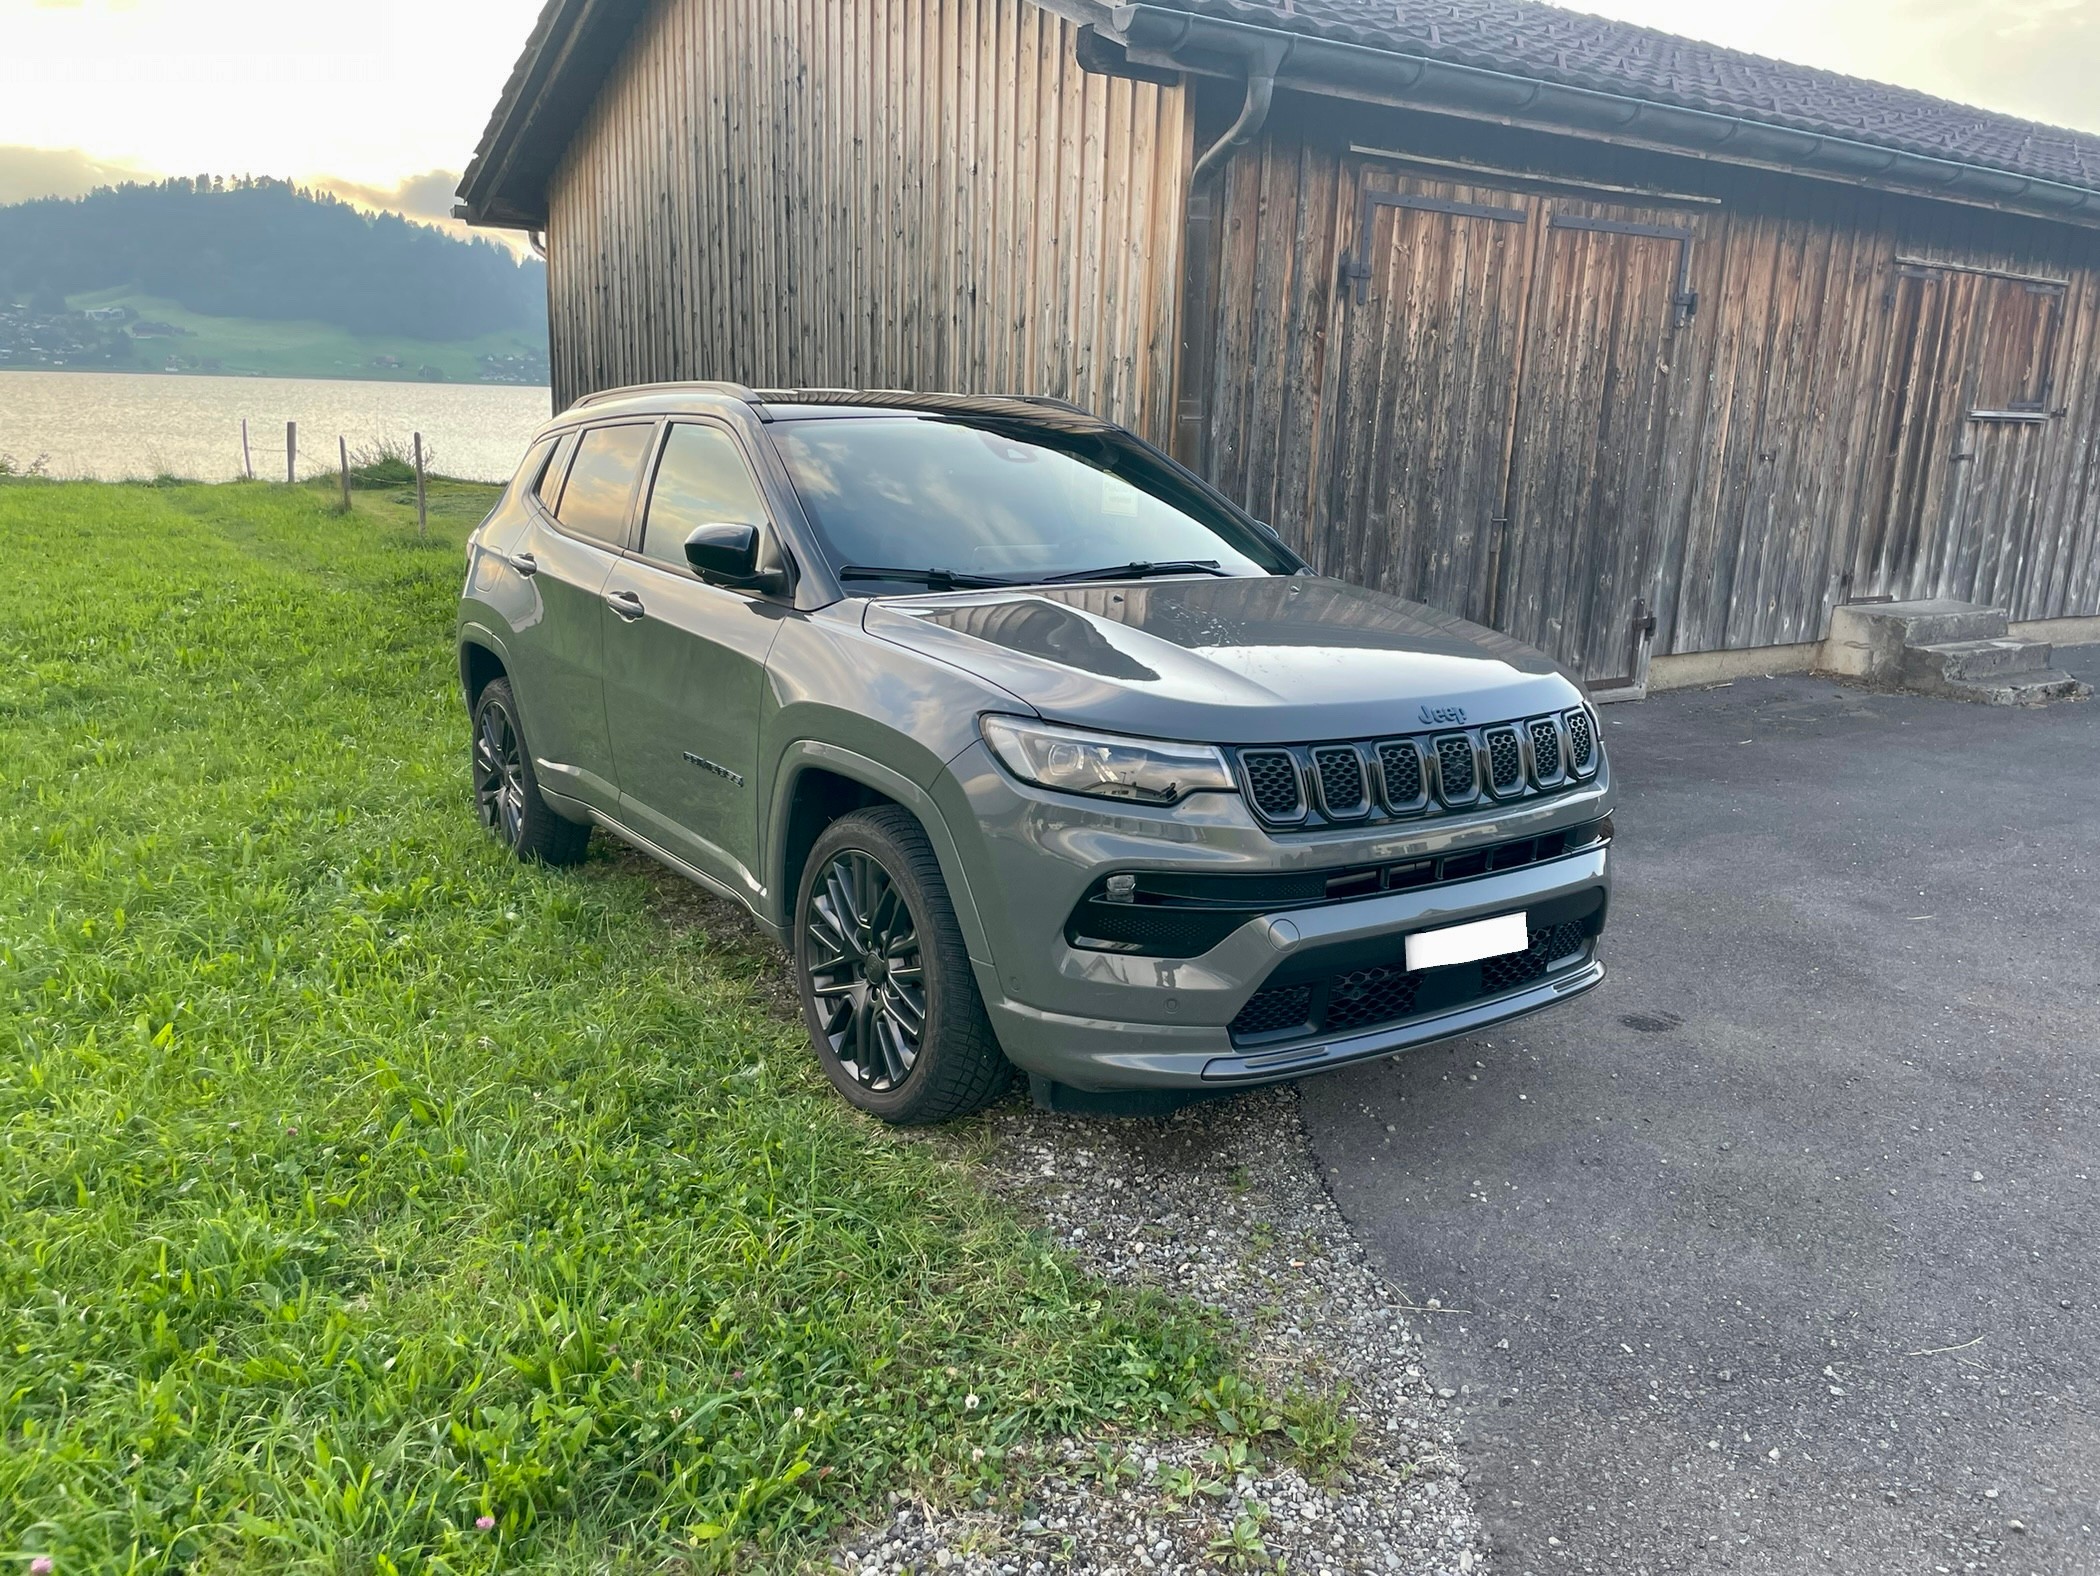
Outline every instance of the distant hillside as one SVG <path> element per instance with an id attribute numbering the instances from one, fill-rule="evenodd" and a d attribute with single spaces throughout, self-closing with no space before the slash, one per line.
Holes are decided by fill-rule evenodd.
<path id="1" fill-rule="evenodd" d="M 542 381 L 546 349 L 544 266 L 487 241 L 464 241 L 392 214 L 369 215 L 334 197 L 270 179 L 224 181 L 208 178 L 106 188 L 79 199 L 47 199 L 0 207 L 0 367 L 72 366 L 344 376 Z"/>

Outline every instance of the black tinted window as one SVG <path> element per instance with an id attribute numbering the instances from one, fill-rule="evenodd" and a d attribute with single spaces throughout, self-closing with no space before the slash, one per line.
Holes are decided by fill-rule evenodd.
<path id="1" fill-rule="evenodd" d="M 937 569 L 1026 579 L 1144 561 L 1213 560 L 1232 573 L 1286 572 L 1295 565 L 1257 530 L 1127 436 L 1113 431 L 1058 432 L 1023 423 L 945 415 L 824 418 L 779 423 L 769 429 L 809 515 L 839 565 Z"/>
<path id="2" fill-rule="evenodd" d="M 735 441 L 720 429 L 696 424 L 678 424 L 671 427 L 654 480 L 647 511 L 642 550 L 650 559 L 685 566 L 684 540 L 696 526 L 712 523 L 766 524 L 767 516 L 757 486 Z"/>
<path id="3" fill-rule="evenodd" d="M 556 511 L 562 525 L 577 533 L 617 546 L 624 545 L 626 513 L 632 487 L 653 434 L 652 426 L 640 424 L 586 429 L 581 439 Z"/>

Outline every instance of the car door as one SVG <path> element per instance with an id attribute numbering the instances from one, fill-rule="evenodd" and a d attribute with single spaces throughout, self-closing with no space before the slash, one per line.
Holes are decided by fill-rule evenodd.
<path id="1" fill-rule="evenodd" d="M 773 529 L 760 487 L 739 441 L 728 428 L 706 420 L 668 422 L 646 492 L 638 553 L 615 568 L 604 592 L 613 618 L 607 629 L 606 702 L 624 818 L 633 829 L 748 898 L 757 896 L 757 738 L 766 660 L 786 608 L 768 598 L 706 584 L 686 565 L 684 539 L 698 525 L 729 522 Z"/>
<path id="2" fill-rule="evenodd" d="M 655 423 L 647 421 L 586 427 L 549 465 L 530 524 L 509 551 L 508 562 L 531 586 L 532 598 L 526 617 L 511 622 L 514 683 L 539 776 L 548 788 L 612 812 L 618 801 L 604 701 L 605 585 L 627 541 L 635 485 L 654 436 Z"/>

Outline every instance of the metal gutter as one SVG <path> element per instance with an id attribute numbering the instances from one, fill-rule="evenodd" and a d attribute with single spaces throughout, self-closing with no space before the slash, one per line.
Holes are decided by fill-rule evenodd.
<path id="1" fill-rule="evenodd" d="M 1960 203 L 2100 227 L 2100 191 L 1923 154 L 1595 89 L 1567 86 L 1514 74 L 1146 4 L 1112 5 L 1105 30 L 1135 62 L 1235 78 L 1263 46 L 1280 51 L 1276 83 L 1286 87 L 1557 132 L 1787 173 L 1889 188 Z"/>

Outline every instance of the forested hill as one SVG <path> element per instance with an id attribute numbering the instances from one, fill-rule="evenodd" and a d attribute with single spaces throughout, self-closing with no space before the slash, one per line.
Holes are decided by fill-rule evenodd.
<path id="1" fill-rule="evenodd" d="M 124 288 L 212 317 L 320 323 L 357 335 L 451 342 L 510 332 L 545 345 L 545 265 L 517 259 L 490 240 L 465 241 L 392 214 L 369 215 L 332 196 L 277 180 L 200 178 L 105 188 L 80 199 L 43 199 L 0 208 L 0 309 L 11 301 L 47 311 L 62 310 L 65 297 Z"/>

